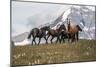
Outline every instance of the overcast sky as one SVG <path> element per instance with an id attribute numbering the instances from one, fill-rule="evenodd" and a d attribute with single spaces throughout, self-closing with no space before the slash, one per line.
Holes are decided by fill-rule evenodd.
<path id="1" fill-rule="evenodd" d="M 50 22 L 51 22 L 57 18 L 60 14 L 71 6 L 72 5 L 64 5 L 54 4 L 40 3 L 35 3 L 31 2 L 33 3 L 29 2 L 19 2 L 13 1 L 12 4 L 12 36 L 15 35 L 28 31 L 30 31 L 31 28 L 37 27 L 42 24 L 44 24 Z"/>

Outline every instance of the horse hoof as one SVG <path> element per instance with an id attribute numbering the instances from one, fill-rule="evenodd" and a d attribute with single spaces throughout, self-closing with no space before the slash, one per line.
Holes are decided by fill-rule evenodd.
<path id="1" fill-rule="evenodd" d="M 48 42 L 45 43 L 48 44 Z"/>

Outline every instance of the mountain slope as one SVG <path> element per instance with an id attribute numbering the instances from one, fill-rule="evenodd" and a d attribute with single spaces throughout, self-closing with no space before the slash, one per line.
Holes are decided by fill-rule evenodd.
<path id="1" fill-rule="evenodd" d="M 25 32 L 16 36 L 12 37 L 12 41 L 17 42 L 21 42 L 28 37 L 29 32 Z"/>

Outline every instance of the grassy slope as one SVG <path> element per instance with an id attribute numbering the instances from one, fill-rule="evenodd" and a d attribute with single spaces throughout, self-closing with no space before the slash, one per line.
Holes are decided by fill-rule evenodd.
<path id="1" fill-rule="evenodd" d="M 94 40 L 88 41 L 90 40 L 80 40 L 78 43 L 74 44 L 69 43 L 65 43 L 59 44 L 60 43 L 54 44 L 56 43 L 50 44 L 44 44 L 37 46 L 38 45 L 32 46 L 17 46 L 12 49 L 12 64 L 17 65 L 28 65 L 41 64 L 45 64 L 56 63 L 71 62 L 86 61 L 95 61 L 96 59 L 96 41 Z"/>

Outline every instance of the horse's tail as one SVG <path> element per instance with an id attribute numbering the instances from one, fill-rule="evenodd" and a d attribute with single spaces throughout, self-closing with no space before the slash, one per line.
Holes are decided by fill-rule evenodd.
<path id="1" fill-rule="evenodd" d="M 76 25 L 76 27 L 77 27 L 79 31 L 83 31 L 82 30 L 79 25 Z"/>
<path id="2" fill-rule="evenodd" d="M 31 31 L 28 36 L 28 39 L 32 38 L 31 37 L 31 33 L 32 35 Z"/>

